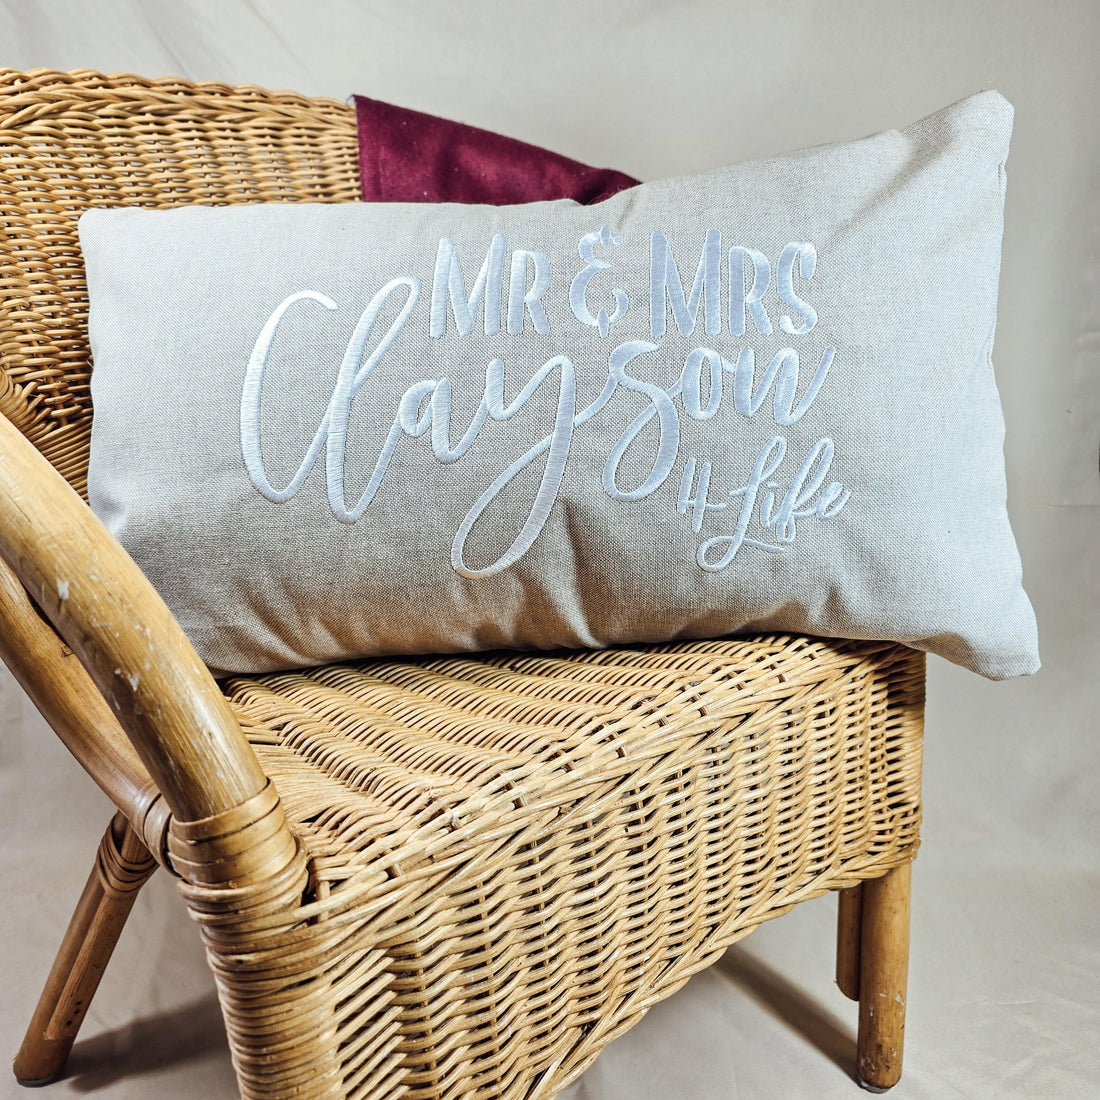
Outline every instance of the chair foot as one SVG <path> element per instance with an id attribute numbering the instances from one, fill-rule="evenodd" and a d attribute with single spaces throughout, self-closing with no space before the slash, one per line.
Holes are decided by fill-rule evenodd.
<path id="1" fill-rule="evenodd" d="M 873 1085 L 868 1082 L 861 1077 L 857 1077 L 860 1088 L 871 1093 L 878 1094 L 882 1094 L 888 1092 L 894 1086 L 889 1086 L 881 1087 Z"/>
<path id="2" fill-rule="evenodd" d="M 859 1023 L 857 1045 L 858 1080 L 862 1088 L 875 1092 L 884 1092 L 897 1083 L 901 1076 L 905 1022 L 909 941 L 909 912 L 911 865 L 908 861 L 877 879 L 866 880 L 862 885 L 859 963 Z"/>
<path id="3" fill-rule="evenodd" d="M 123 815 L 117 813 L 102 839 L 95 864 L 74 913 L 13 1067 L 17 1082 L 30 1088 L 45 1085 L 58 1078 L 139 890 L 157 865 Z"/>
<path id="4" fill-rule="evenodd" d="M 17 1084 L 27 1088 L 34 1088 L 43 1087 L 52 1083 L 60 1077 L 61 1073 L 60 1068 L 58 1071 L 46 1077 L 35 1079 L 26 1079 L 16 1076 Z"/>

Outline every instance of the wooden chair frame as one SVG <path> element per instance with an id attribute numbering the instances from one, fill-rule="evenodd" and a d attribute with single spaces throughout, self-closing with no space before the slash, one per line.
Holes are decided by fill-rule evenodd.
<path id="1" fill-rule="evenodd" d="M 204 932 L 213 964 L 226 959 L 224 924 L 252 905 L 241 928 L 260 940 L 280 911 L 317 912 L 322 902 L 305 825 L 289 822 L 278 793 L 242 726 L 242 704 L 213 679 L 157 593 L 83 501 L 88 409 L 51 387 L 57 378 L 86 379 L 87 356 L 77 320 L 50 307 L 59 331 L 21 325 L 19 311 L 51 290 L 0 265 L 0 595 L 0 656 L 64 743 L 117 807 L 14 1066 L 24 1084 L 40 1084 L 59 1074 L 138 890 L 159 863 L 176 877 Z M 883 643 L 837 643 L 821 660 L 841 653 L 861 681 L 890 677 L 883 698 L 851 733 L 852 754 L 876 722 L 899 752 L 874 764 L 880 825 L 814 877 L 807 872 L 773 907 L 748 908 L 716 930 L 659 992 L 664 996 L 736 938 L 805 897 L 840 888 L 836 979 L 844 994 L 859 1001 L 858 1078 L 868 1089 L 885 1090 L 900 1077 L 906 994 L 910 865 L 917 841 L 924 657 Z M 147 125 L 150 119 L 221 112 L 230 123 L 246 111 L 265 112 L 270 125 L 323 128 L 337 169 L 310 167 L 311 179 L 339 176 L 322 187 L 279 184 L 297 198 L 355 199 L 354 121 L 342 104 L 250 89 L 94 74 L 0 72 L 0 185 L 20 194 L 45 186 L 10 168 L 12 142 L 38 141 L 42 126 Z M 387 1096 L 403 1054 L 379 1045 L 373 1069 L 331 1065 L 330 1053 L 295 1050 L 294 1067 L 282 1066 L 268 1034 L 262 1056 L 247 1046 L 254 1020 L 236 1021 L 238 1008 L 218 976 L 244 1096 Z M 550 1097 L 585 1068 L 601 1047 L 645 1010 L 636 990 L 603 1027 L 591 1028 L 582 1053 L 550 1057 L 499 1093 L 469 1077 L 447 1086 L 445 1074 L 414 1095 Z M 50 254 L 53 238 L 27 239 L 28 218 L 0 195 L 0 254 L 18 252 L 23 272 L 54 266 L 79 289 L 81 275 L 69 239 L 63 261 Z M 203 200 L 191 193 L 151 195 L 136 167 L 137 201 L 162 206 Z M 393 970 L 376 980 L 380 1014 L 392 1025 Z M 223 182 L 220 201 L 262 201 L 273 196 L 262 187 L 250 192 Z M 820 799 L 855 799 L 860 784 L 849 777 Z M 94 185 L 83 201 L 96 203 Z"/>

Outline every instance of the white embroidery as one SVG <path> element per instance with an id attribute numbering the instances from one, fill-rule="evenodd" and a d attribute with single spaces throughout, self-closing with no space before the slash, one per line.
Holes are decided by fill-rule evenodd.
<path id="1" fill-rule="evenodd" d="M 817 255 L 815 246 L 809 242 L 791 242 L 783 249 L 778 262 L 776 276 L 778 294 L 782 302 L 802 314 L 804 320 L 797 326 L 786 313 L 780 317 L 780 328 L 789 335 L 802 335 L 807 333 L 817 324 L 817 313 L 814 307 L 799 297 L 793 289 L 793 274 L 794 262 L 797 257 L 800 277 L 806 280 L 811 279 L 815 271 Z"/>
<path id="2" fill-rule="evenodd" d="M 510 422 L 553 377 L 559 381 L 552 430 L 497 475 L 464 515 L 451 544 L 451 566 L 464 577 L 479 578 L 498 574 L 520 560 L 543 532 L 561 489 L 576 431 L 599 415 L 621 390 L 624 400 L 643 398 L 645 404 L 610 448 L 600 476 L 604 493 L 625 504 L 654 496 L 670 476 L 681 452 L 681 424 L 676 401 L 690 421 L 712 422 L 732 397 L 732 412 L 747 421 L 757 416 L 771 394 L 771 417 L 781 429 L 795 425 L 809 413 L 835 362 L 836 348 L 826 347 L 808 384 L 799 398 L 800 356 L 791 346 L 776 351 L 758 377 L 755 347 L 743 345 L 732 361 L 710 346 L 690 349 L 676 381 L 666 388 L 638 376 L 634 363 L 663 349 L 645 340 L 624 340 L 608 353 L 606 383 L 596 400 L 578 412 L 575 365 L 565 354 L 544 362 L 510 402 L 506 400 L 507 367 L 500 357 L 486 364 L 482 400 L 457 441 L 453 437 L 454 380 L 446 376 L 411 383 L 399 399 L 390 429 L 362 494 L 352 507 L 345 498 L 346 448 L 352 405 L 409 321 L 420 299 L 420 280 L 408 274 L 389 280 L 367 304 L 350 335 L 326 411 L 296 471 L 282 490 L 272 486 L 262 457 L 261 428 L 264 377 L 273 342 L 287 313 L 300 302 L 312 302 L 333 313 L 339 305 L 320 291 L 304 290 L 287 296 L 268 318 L 254 344 L 245 373 L 240 410 L 241 452 L 250 481 L 266 499 L 282 505 L 298 493 L 324 448 L 326 493 L 333 516 L 346 525 L 359 521 L 375 499 L 401 439 L 429 437 L 433 457 L 442 464 L 456 464 L 476 446 L 486 422 Z M 785 436 L 775 435 L 761 449 L 742 484 L 721 485 L 728 472 L 694 454 L 686 455 L 674 506 L 696 534 L 737 514 L 734 529 L 705 538 L 697 548 L 696 563 L 708 573 L 727 569 L 745 545 L 776 555 L 794 542 L 801 520 L 835 518 L 847 504 L 851 494 L 840 482 L 827 480 L 837 450 L 831 437 L 820 437 L 801 462 L 784 491 L 778 477 L 791 449 Z M 707 232 L 692 288 L 687 298 L 666 237 L 659 229 L 650 236 L 650 324 L 654 335 L 664 334 L 667 305 L 682 336 L 694 331 L 702 304 L 708 336 L 720 330 L 720 233 L 715 228 Z M 471 334 L 478 308 L 484 306 L 486 335 L 499 333 L 506 237 L 496 233 L 468 296 L 453 241 L 439 240 L 429 312 L 429 334 L 437 339 L 446 335 L 448 306 L 459 338 Z M 519 527 L 506 551 L 480 568 L 466 561 L 466 545 L 477 523 L 523 471 L 544 458 L 542 477 L 529 507 L 503 504 L 501 516 L 515 517 Z M 550 332 L 543 300 L 552 287 L 550 260 L 538 250 L 515 250 L 510 264 L 507 334 L 522 337 L 527 316 L 537 334 Z M 771 281 L 771 266 L 763 253 L 740 245 L 728 251 L 731 333 L 743 334 L 750 316 L 761 336 L 772 332 L 762 299 Z M 605 335 L 630 307 L 625 290 L 613 289 L 614 308 L 591 313 L 586 296 L 592 276 L 613 266 L 594 255 L 596 246 L 622 245 L 624 239 L 606 226 L 581 238 L 577 250 L 586 264 L 569 285 L 569 303 L 577 319 Z M 783 313 L 779 327 L 790 336 L 803 336 L 818 323 L 816 310 L 793 290 L 795 263 L 802 280 L 812 279 L 818 258 L 813 243 L 795 241 L 783 248 L 776 269 L 775 293 L 800 319 Z M 619 487 L 619 470 L 649 421 L 657 418 L 658 436 L 647 474 L 635 488 Z M 368 353 L 380 317 L 405 292 L 395 317 Z M 644 456 L 631 465 L 645 469 Z"/>
<path id="3" fill-rule="evenodd" d="M 692 334 L 696 326 L 700 301 L 704 300 L 705 331 L 708 336 L 717 335 L 721 330 L 721 236 L 719 230 L 712 228 L 707 230 L 703 248 L 690 294 L 685 302 L 682 283 L 671 248 L 663 231 L 657 229 L 651 236 L 651 262 L 650 285 L 651 334 L 654 339 L 664 336 L 666 319 L 665 302 L 667 297 L 678 331 L 685 336 Z"/>
<path id="4" fill-rule="evenodd" d="M 729 330 L 731 335 L 737 336 L 744 335 L 747 330 L 746 310 L 751 315 L 757 331 L 764 336 L 771 335 L 772 326 L 762 303 L 763 296 L 770 284 L 770 264 L 766 257 L 757 250 L 736 245 L 728 252 L 728 265 L 730 289 L 729 298 Z M 750 287 L 745 289 L 745 259 L 750 261 L 753 275 Z"/>
<path id="5" fill-rule="evenodd" d="M 707 499 L 713 465 L 705 459 L 699 466 L 699 476 L 697 486 L 695 481 L 697 459 L 691 456 L 685 465 L 677 500 L 677 510 L 682 516 L 691 508 L 692 514 L 692 529 L 696 534 L 700 531 L 707 511 L 724 511 L 729 505 L 725 502 L 714 502 Z"/>
<path id="6" fill-rule="evenodd" d="M 796 520 L 813 516 L 823 519 L 836 515 L 846 504 L 850 494 L 837 483 L 830 483 L 815 503 L 814 499 L 823 488 L 835 451 L 835 446 L 831 438 L 822 438 L 804 460 L 777 510 L 773 512 L 774 494 L 769 488 L 760 507 L 760 521 L 764 527 L 775 529 L 777 541 L 790 544 L 796 536 Z"/>
<path id="7" fill-rule="evenodd" d="M 337 310 L 337 303 L 325 295 L 315 291 L 306 290 L 288 296 L 273 312 L 263 327 L 254 345 L 246 371 L 242 393 L 240 424 L 242 453 L 245 466 L 252 483 L 263 496 L 275 503 L 284 503 L 295 495 L 308 475 L 327 436 L 329 417 L 327 413 L 297 471 L 283 490 L 277 490 L 270 484 L 262 458 L 260 435 L 263 378 L 274 335 L 282 319 L 291 306 L 300 301 L 311 300 L 319 303 L 328 310 Z"/>
<path id="8" fill-rule="evenodd" d="M 599 230 L 584 235 L 579 241 L 578 251 L 586 266 L 576 275 L 571 284 L 569 298 L 571 309 L 578 320 L 587 325 L 598 328 L 602 337 L 606 338 L 611 325 L 625 316 L 630 302 L 622 289 L 615 289 L 612 293 L 615 304 L 615 310 L 610 314 L 602 306 L 596 316 L 591 313 L 586 300 L 588 284 L 596 273 L 612 266 L 610 262 L 596 257 L 593 250 L 597 244 L 605 246 L 623 244 L 623 237 L 612 233 L 609 227 L 605 225 Z"/>
<path id="9" fill-rule="evenodd" d="M 735 376 L 735 406 L 740 415 L 749 419 L 756 413 L 774 384 L 773 413 L 777 425 L 790 426 L 799 421 L 806 413 L 822 387 L 835 357 L 835 347 L 827 347 L 824 351 L 813 379 L 797 407 L 793 404 L 799 377 L 799 356 L 792 348 L 784 348 L 774 354 L 758 385 L 754 387 L 755 371 L 755 350 L 747 346 L 740 350 L 735 365 L 723 359 L 723 369 Z"/>
<path id="10" fill-rule="evenodd" d="M 406 323 L 419 297 L 420 283 L 414 277 L 394 278 L 377 292 L 360 317 L 343 358 L 327 415 L 330 421 L 326 451 L 326 483 L 330 506 L 336 518 L 345 523 L 355 523 L 368 508 L 388 467 L 396 441 L 393 429 L 366 488 L 355 508 L 347 509 L 344 492 L 347 428 L 351 405 L 356 395 Z M 362 357 L 377 317 L 388 298 L 402 287 L 408 290 L 407 298 L 399 313 L 376 348 L 363 363 Z"/>
<path id="11" fill-rule="evenodd" d="M 650 404 L 613 447 L 604 467 L 601 480 L 605 492 L 614 499 L 625 501 L 642 499 L 656 491 L 668 476 L 675 462 L 679 444 L 679 421 L 669 393 L 654 384 L 637 380 L 626 374 L 625 368 L 634 358 L 659 349 L 657 345 L 640 341 L 631 341 L 616 348 L 609 358 L 609 376 L 625 389 L 646 395 L 650 400 Z M 616 480 L 618 466 L 623 456 L 642 428 L 654 414 L 658 417 L 660 429 L 659 445 L 650 474 L 642 484 L 630 491 L 619 490 Z"/>
<path id="12" fill-rule="evenodd" d="M 686 358 L 680 382 L 685 412 L 695 420 L 709 420 L 717 414 L 722 401 L 723 361 L 721 356 L 714 350 L 707 348 L 696 348 Z M 701 371 L 704 361 L 709 369 L 709 383 L 707 405 L 701 405 Z"/>
<path id="13" fill-rule="evenodd" d="M 509 420 L 522 406 L 555 367 L 561 372 L 558 402 L 552 434 L 514 462 L 485 490 L 464 517 L 452 542 L 451 555 L 452 567 L 462 575 L 473 578 L 489 576 L 502 571 L 519 560 L 533 544 L 544 527 L 559 491 L 568 458 L 575 424 L 575 372 L 572 362 L 565 356 L 560 356 L 544 364 L 510 407 L 503 407 L 501 395 L 495 393 L 491 414 L 495 420 Z M 490 565 L 479 569 L 471 568 L 464 560 L 465 542 L 479 517 L 516 476 L 542 454 L 548 452 L 547 461 L 534 503 L 521 530 L 507 551 Z"/>
<path id="14" fill-rule="evenodd" d="M 509 298 L 508 321 L 507 332 L 511 335 L 520 335 L 524 328 L 524 310 L 529 314 L 535 331 L 541 334 L 548 334 L 551 328 L 541 301 L 550 285 L 550 262 L 546 255 L 539 251 L 516 250 L 512 253 Z M 526 273 L 528 262 L 534 265 L 534 278 L 530 288 L 525 290 Z"/>
<path id="15" fill-rule="evenodd" d="M 246 371 L 241 400 L 241 444 L 244 463 L 252 483 L 262 495 L 275 503 L 284 503 L 294 497 L 309 474 L 323 446 L 327 445 L 326 480 L 330 505 L 335 515 L 344 522 L 353 523 L 362 515 L 377 489 L 396 444 L 395 431 L 391 432 L 363 498 L 354 510 L 348 511 L 343 497 L 344 457 L 348 416 L 352 400 L 405 324 L 419 296 L 419 283 L 414 277 L 393 279 L 376 294 L 361 315 L 344 355 L 336 385 L 325 414 L 295 475 L 283 490 L 277 490 L 270 484 L 263 461 L 260 434 L 263 377 L 275 332 L 288 309 L 298 301 L 313 300 L 330 310 L 338 309 L 337 303 L 319 292 L 309 290 L 290 295 L 279 305 L 265 324 L 253 348 Z M 362 355 L 379 312 L 389 296 L 402 287 L 408 288 L 407 301 L 374 353 L 362 364 Z"/>
<path id="16" fill-rule="evenodd" d="M 765 550 L 778 551 L 777 547 L 748 538 L 747 533 L 760 486 L 772 476 L 781 464 L 786 453 L 787 443 L 783 437 L 774 437 L 761 451 L 746 485 L 729 491 L 729 497 L 740 498 L 741 508 L 734 534 L 713 537 L 700 544 L 697 553 L 697 561 L 700 567 L 709 572 L 719 572 L 728 567 L 742 546 L 746 544 Z M 722 555 L 716 562 L 708 558 L 708 552 L 714 548 L 725 549 Z"/>
<path id="17" fill-rule="evenodd" d="M 488 335 L 499 333 L 502 297 L 503 261 L 507 242 L 503 235 L 497 233 L 493 237 L 473 287 L 467 297 L 461 268 L 453 241 L 445 236 L 439 240 L 433 283 L 429 328 L 430 336 L 437 339 L 444 337 L 447 326 L 447 305 L 449 300 L 456 327 L 460 336 L 468 336 L 473 329 L 474 317 L 484 298 L 484 331 Z"/>

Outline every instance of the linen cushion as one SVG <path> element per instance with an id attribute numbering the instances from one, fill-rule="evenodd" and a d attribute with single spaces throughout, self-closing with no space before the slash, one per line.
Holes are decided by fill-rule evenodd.
<path id="1" fill-rule="evenodd" d="M 264 671 L 359 655 L 606 644 L 778 629 L 831 636 L 897 639 L 998 679 L 1038 668 L 1035 626 L 1005 508 L 1003 422 L 991 366 L 1011 106 L 990 91 L 957 103 L 906 130 L 640 186 L 591 207 L 563 201 L 497 207 L 438 204 L 272 205 L 88 211 L 79 223 L 90 288 L 94 415 L 89 500 L 160 591 L 205 660 L 218 671 Z"/>

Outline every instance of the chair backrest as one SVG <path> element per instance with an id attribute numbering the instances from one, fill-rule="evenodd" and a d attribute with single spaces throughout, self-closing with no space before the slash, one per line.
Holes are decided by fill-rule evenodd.
<path id="1" fill-rule="evenodd" d="M 0 69 L 0 410 L 23 431 L 80 494 L 85 495 L 91 418 L 86 286 L 76 224 L 84 209 L 95 206 L 171 206 L 260 202 L 357 201 L 359 193 L 354 109 L 336 101 L 256 88 L 91 72 L 19 71 Z"/>

